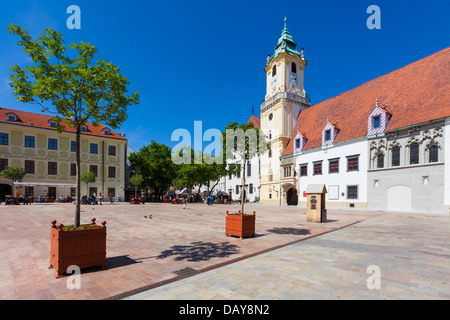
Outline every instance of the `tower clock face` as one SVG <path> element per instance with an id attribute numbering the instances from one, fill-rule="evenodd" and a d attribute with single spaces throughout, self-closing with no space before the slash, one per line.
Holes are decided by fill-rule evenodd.
<path id="1" fill-rule="evenodd" d="M 297 87 L 298 87 L 298 75 L 293 73 L 290 73 L 290 78 L 289 82 L 291 86 L 293 85 Z"/>
<path id="2" fill-rule="evenodd" d="M 273 76 L 272 75 L 271 84 L 271 88 L 274 88 L 276 86 L 277 80 L 277 75 Z"/>

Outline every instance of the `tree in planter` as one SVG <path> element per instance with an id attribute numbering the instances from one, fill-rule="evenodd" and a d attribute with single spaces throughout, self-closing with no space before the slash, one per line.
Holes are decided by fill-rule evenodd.
<path id="1" fill-rule="evenodd" d="M 134 184 L 135 190 L 135 200 L 137 197 L 137 189 L 138 187 L 143 181 L 144 180 L 141 174 L 134 174 L 129 180 L 129 181 L 133 186 Z"/>
<path id="2" fill-rule="evenodd" d="M 50 28 L 45 29 L 41 35 L 34 41 L 28 32 L 17 25 L 10 24 L 8 30 L 12 34 L 18 35 L 21 40 L 17 42 L 31 58 L 33 63 L 22 69 L 17 65 L 11 67 L 10 85 L 13 89 L 13 94 L 17 97 L 16 101 L 38 105 L 42 107 L 42 112 L 50 112 L 55 114 L 54 120 L 58 123 L 56 129 L 59 134 L 68 126 L 74 130 L 76 135 L 76 193 L 78 199 L 81 193 L 80 154 L 81 129 L 88 122 L 92 122 L 92 126 L 99 126 L 101 122 L 115 130 L 127 117 L 127 107 L 139 103 L 139 93 L 135 92 L 129 95 L 127 87 L 129 83 L 128 79 L 121 75 L 119 68 L 112 63 L 99 59 L 93 61 L 97 50 L 94 45 L 85 42 L 71 44 L 67 47 L 75 51 L 75 55 L 66 55 L 66 47 L 60 33 Z M 75 226 L 80 226 L 80 201 L 76 201 Z M 51 107 L 44 104 L 50 103 Z"/>
<path id="3" fill-rule="evenodd" d="M 247 160 L 252 159 L 255 155 L 264 153 L 269 147 L 266 136 L 259 128 L 254 128 L 253 122 L 250 122 L 240 125 L 236 122 L 233 122 L 225 127 L 226 131 L 222 133 L 223 145 L 223 151 L 224 162 L 227 162 L 236 160 L 241 161 L 241 165 L 237 167 L 237 171 L 242 168 L 242 178 L 241 207 L 241 212 L 244 213 L 245 195 L 245 187 L 246 165 Z"/>
<path id="4" fill-rule="evenodd" d="M 19 167 L 13 167 L 7 166 L 4 170 L 0 172 L 0 175 L 7 179 L 9 179 L 12 181 L 12 185 L 13 195 L 14 197 L 16 195 L 15 190 L 15 182 L 20 181 L 22 180 L 25 175 L 25 171 L 23 168 Z"/>
<path id="5" fill-rule="evenodd" d="M 96 179 L 96 177 L 94 173 L 92 172 L 87 172 L 83 174 L 82 174 L 80 178 L 81 182 L 87 183 L 86 184 L 86 192 L 89 198 L 89 189 L 88 187 L 89 183 L 95 183 Z M 79 202 L 81 201 L 77 201 L 77 203 Z"/>

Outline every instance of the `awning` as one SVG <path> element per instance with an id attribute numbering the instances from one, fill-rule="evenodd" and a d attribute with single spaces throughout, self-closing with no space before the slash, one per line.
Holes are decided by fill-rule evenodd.
<path id="1" fill-rule="evenodd" d="M 14 185 L 17 186 L 45 186 L 64 187 L 76 187 L 76 184 L 66 183 L 61 183 L 43 182 L 15 182 Z"/>

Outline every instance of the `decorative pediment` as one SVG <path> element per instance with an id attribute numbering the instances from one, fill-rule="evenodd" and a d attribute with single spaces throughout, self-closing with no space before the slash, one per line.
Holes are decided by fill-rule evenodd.
<path id="1" fill-rule="evenodd" d="M 395 147 L 401 147 L 401 145 L 397 140 L 393 140 L 395 141 L 392 141 L 389 145 L 388 149 L 391 150 Z"/>
<path id="2" fill-rule="evenodd" d="M 386 149 L 386 143 L 384 139 L 381 139 L 377 141 L 375 140 L 370 143 L 370 149 L 371 151 L 375 150 L 375 153 L 377 153 L 381 152 Z"/>

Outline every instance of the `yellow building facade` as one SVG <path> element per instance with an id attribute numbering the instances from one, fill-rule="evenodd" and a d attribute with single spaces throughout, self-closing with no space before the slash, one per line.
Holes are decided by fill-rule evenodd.
<path id="1" fill-rule="evenodd" d="M 280 158 L 283 152 L 292 136 L 292 131 L 294 127 L 300 111 L 310 106 L 310 102 L 304 89 L 304 69 L 307 63 L 304 57 L 303 48 L 300 52 L 296 49 L 296 45 L 286 26 L 286 18 L 285 20 L 285 26 L 279 39 L 273 55 L 267 57 L 267 64 L 265 68 L 266 76 L 266 91 L 265 100 L 261 107 L 261 128 L 268 138 L 270 145 L 270 150 L 261 156 L 261 178 L 260 203 L 278 205 L 282 204 L 283 194 L 283 189 L 281 186 L 281 167 Z"/>
<path id="2" fill-rule="evenodd" d="M 75 166 L 76 156 L 75 133 L 68 130 L 58 134 L 51 116 L 20 111 L 16 110 L 0 108 L 0 172 L 8 166 L 25 168 L 26 174 L 22 181 L 15 183 L 15 193 L 37 199 L 39 196 L 52 197 L 57 200 L 62 197 L 75 196 L 76 172 Z M 115 197 L 123 195 L 125 184 L 125 167 L 127 144 L 127 139 L 103 126 L 95 127 L 87 123 L 82 133 L 81 144 L 81 174 L 92 170 L 96 176 L 96 182 L 88 185 L 81 183 L 81 195 L 88 195 L 94 192 L 98 195 L 102 193 L 106 199 L 111 192 Z M 0 176 L 0 201 L 12 191 L 12 181 Z"/>

